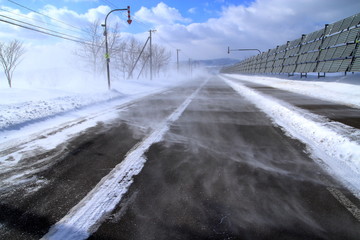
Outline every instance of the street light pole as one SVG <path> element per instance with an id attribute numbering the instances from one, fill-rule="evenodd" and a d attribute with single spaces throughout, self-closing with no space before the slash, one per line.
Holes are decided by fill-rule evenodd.
<path id="1" fill-rule="evenodd" d="M 113 12 L 118 11 L 128 11 L 128 19 L 127 21 L 129 25 L 130 23 L 131 25 L 132 21 L 130 17 L 130 6 L 129 6 L 125 9 L 115 9 L 111 11 L 106 15 L 105 20 L 105 24 L 102 24 L 103 28 L 104 26 L 105 45 L 106 51 L 105 55 L 107 67 L 107 71 L 108 89 L 112 88 L 111 87 L 110 82 L 110 69 L 109 65 L 110 59 L 108 46 L 107 29 L 107 19 L 109 15 Z"/>
<path id="2" fill-rule="evenodd" d="M 176 49 L 177 53 L 177 72 L 179 72 L 179 53 L 180 49 Z"/>
<path id="3" fill-rule="evenodd" d="M 258 51 L 259 53 L 260 55 L 261 53 L 262 52 L 258 49 L 230 49 L 230 47 L 228 47 L 228 54 L 230 54 L 230 51 Z"/>

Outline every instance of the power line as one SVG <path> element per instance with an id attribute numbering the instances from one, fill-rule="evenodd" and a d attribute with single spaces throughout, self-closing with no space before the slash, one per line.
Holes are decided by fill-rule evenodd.
<path id="1" fill-rule="evenodd" d="M 103 3 L 108 4 L 115 8 L 119 8 L 119 7 L 107 0 L 101 0 Z"/>
<path id="2" fill-rule="evenodd" d="M 41 20 L 34 18 L 29 17 L 24 14 L 20 14 L 13 12 L 10 11 L 5 9 L 2 7 L 0 7 L 1 10 L 11 14 L 13 15 L 20 16 L 18 17 L 29 19 L 35 22 L 40 22 L 38 23 L 49 25 L 54 27 L 64 29 L 62 30 L 70 31 L 76 33 L 81 33 L 77 30 L 71 29 L 67 29 L 60 27 L 58 26 L 60 25 L 56 25 L 48 22 L 47 23 L 42 20 Z"/>
<path id="3" fill-rule="evenodd" d="M 60 33 L 61 32 L 54 32 L 59 34 L 54 34 L 30 27 L 19 24 L 9 21 L 5 20 L 0 18 L 0 22 L 8 23 L 9 24 L 19 27 L 23 28 L 40 33 L 55 37 L 75 42 L 93 46 L 98 47 L 104 48 L 105 47 L 101 45 L 97 45 L 90 42 L 85 41 L 85 40 L 68 35 Z M 138 51 L 132 51 L 118 48 L 114 48 L 113 50 L 118 51 L 120 51 L 132 53 L 138 53 Z M 31 25 L 35 27 L 39 28 L 38 26 L 30 24 Z M 51 30 L 43 28 L 44 29 L 48 31 L 52 31 Z M 13 21 L 19 21 L 17 20 L 13 19 L 15 20 Z"/>
<path id="4" fill-rule="evenodd" d="M 67 37 L 62 36 L 57 34 L 54 34 L 37 29 L 22 25 L 12 22 L 2 19 L 0 19 L 1 22 L 3 22 L 16 26 L 24 28 L 30 30 L 34 31 L 48 35 L 59 38 L 75 42 L 80 43 L 91 45 L 93 44 L 87 42 L 74 39 Z"/>
<path id="5" fill-rule="evenodd" d="M 68 26 L 81 31 L 85 31 L 84 30 L 78 27 L 72 25 L 63 21 L 56 19 L 45 14 L 39 12 L 23 5 L 16 2 L 12 0 L 7 0 L 10 2 L 23 8 L 38 14 L 48 18 L 52 20 Z"/>
<path id="6" fill-rule="evenodd" d="M 50 32 L 52 32 L 58 34 L 80 40 L 81 41 L 83 41 L 83 39 L 63 33 L 49 29 L 45 28 L 32 24 L 22 21 L 0 14 L 0 17 L 6 18 L 11 20 L 17 22 L 24 24 L 40 29 Z"/>
<path id="7" fill-rule="evenodd" d="M 91 44 L 80 38 L 63 33 L 45 28 L 11 18 L 6 16 L 0 15 L 1 16 L 12 20 L 18 22 L 29 25 L 29 27 L 5 20 L 0 20 L 0 21 L 20 27 L 30 30 L 56 37 L 71 41 L 80 43 Z M 37 11 L 21 4 L 12 0 L 7 0 L 14 4 L 30 11 L 38 14 L 52 20 L 75 29 L 77 29 L 83 32 L 87 32 L 85 30 L 67 23 L 63 21 L 59 20 Z M 148 28 L 153 28 L 150 25 L 140 21 L 137 17 L 133 16 L 134 21 Z M 174 46 L 168 41 L 163 38 L 157 34 L 160 39 L 171 48 L 175 49 L 179 49 Z M 30 18 L 25 15 L 20 15 L 6 10 L 1 8 L 3 10 L 10 13 L 36 21 L 40 21 L 35 19 Z M 108 0 L 100 0 L 114 7 L 117 8 L 119 7 Z M 58 26 L 52 24 L 46 23 L 53 26 L 58 27 Z M 188 57 L 186 53 L 183 51 L 181 52 Z M 70 29 L 65 30 L 76 32 Z M 127 14 L 123 12 L 124 16 Z M 33 28 L 31 27 L 39 28 L 37 29 Z M 80 33 L 77 30 L 76 33 Z"/>

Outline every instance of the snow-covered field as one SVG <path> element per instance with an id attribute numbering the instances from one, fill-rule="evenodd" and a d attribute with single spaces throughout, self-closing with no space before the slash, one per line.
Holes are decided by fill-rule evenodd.
<path id="1" fill-rule="evenodd" d="M 231 87 L 252 102 L 270 117 L 274 123 L 280 126 L 291 136 L 299 140 L 305 144 L 314 159 L 332 175 L 340 179 L 360 200 L 360 130 L 337 122 L 332 122 L 325 118 L 294 106 L 281 100 L 268 96 L 247 87 L 243 83 L 247 81 L 254 82 L 302 94 L 324 99 L 331 102 L 345 104 L 353 107 L 360 108 L 360 85 L 351 84 L 339 82 L 298 81 L 281 79 L 274 77 L 254 76 L 225 74 L 221 76 Z M 357 79 L 342 79 L 353 81 Z M 360 84 L 360 78 L 358 80 Z"/>

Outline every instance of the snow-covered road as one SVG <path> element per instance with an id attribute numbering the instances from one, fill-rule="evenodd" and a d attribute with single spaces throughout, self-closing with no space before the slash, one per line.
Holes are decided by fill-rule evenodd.
<path id="1" fill-rule="evenodd" d="M 273 222 L 281 224 L 287 221 L 299 224 L 307 231 L 308 237 L 320 236 L 317 228 L 323 228 L 327 234 L 336 234 L 329 227 L 339 219 L 350 221 L 348 226 L 358 226 L 360 219 L 360 130 L 355 127 L 360 116 L 358 86 L 340 83 L 321 83 L 294 81 L 256 76 L 230 75 L 220 75 L 204 85 L 200 85 L 210 76 L 185 84 L 143 84 L 137 83 L 125 90 L 78 96 L 31 97 L 31 101 L 9 99 L 0 103 L 0 111 L 4 114 L 0 136 L 0 172 L 2 197 L 0 208 L 6 218 L 1 220 L 0 237 L 23 230 L 25 239 L 39 239 L 54 225 L 44 239 L 61 239 L 65 236 L 70 239 L 85 239 L 104 223 L 91 239 L 108 234 L 115 239 L 124 239 L 118 234 L 103 230 L 114 224 L 121 229 L 131 228 L 138 235 L 144 228 L 135 229 L 121 221 L 126 212 L 121 206 L 133 205 L 132 214 L 138 215 L 138 194 L 152 203 L 151 194 L 143 188 L 154 189 L 154 197 L 158 203 L 156 216 L 176 225 L 182 219 L 174 220 L 172 216 L 181 215 L 180 209 L 170 202 L 176 202 L 174 190 L 180 187 L 184 218 L 214 229 L 203 234 L 212 232 L 224 236 L 238 236 L 237 225 L 246 224 L 241 217 L 242 210 L 237 207 L 234 196 L 247 196 L 242 203 L 255 212 L 251 225 L 272 233 L 272 228 L 258 220 L 268 218 L 267 210 L 274 213 Z M 319 199 L 332 198 L 326 209 L 341 202 L 343 207 L 326 214 L 330 220 L 323 220 L 316 215 L 305 213 L 314 210 L 322 212 L 322 206 L 316 203 L 306 206 L 306 191 L 319 191 Z M 322 105 L 318 104 L 314 111 L 309 105 L 318 103 L 314 95 L 321 90 L 324 94 L 317 96 L 325 106 L 331 106 L 342 111 L 334 111 L 331 118 L 321 110 Z M 254 191 L 268 201 L 268 208 L 259 212 L 260 202 L 250 205 Z M 218 228 L 217 224 L 205 223 L 207 216 L 233 227 Z M 144 206 L 143 219 L 151 218 L 152 208 Z M 163 222 L 155 221 L 158 225 L 148 228 L 150 235 L 156 233 Z M 258 185 L 268 182 L 268 177 L 275 181 L 268 186 L 270 193 Z M 216 213 L 208 213 L 212 207 L 208 199 L 220 203 L 215 209 Z M 177 180 L 186 178 L 204 182 L 199 185 Z M 201 220 L 193 216 L 195 208 L 202 209 Z M 169 210 L 169 203 L 175 212 L 168 220 L 164 218 Z M 289 226 L 290 236 L 297 236 L 298 232 Z M 25 223 L 31 221 L 39 224 L 37 229 Z M 157 162 L 161 170 L 155 171 L 151 166 Z M 217 186 L 223 186 L 228 191 L 220 193 Z M 142 220 L 134 217 L 134 224 L 142 224 Z M 16 219 L 23 219 L 24 223 L 17 226 Z M 283 201 L 285 209 L 279 208 L 279 201 Z M 279 217 L 278 212 L 285 211 L 285 216 Z M 198 230 L 188 226 L 194 235 Z M 303 189 L 300 184 L 304 184 L 311 190 Z M 146 179 L 147 174 L 159 174 Z M 232 210 L 236 220 L 229 217 Z M 244 216 L 251 217 L 251 212 L 246 212 Z M 155 191 L 156 187 L 168 193 Z M 188 236 L 181 230 L 179 236 Z M 236 175 L 231 174 L 235 169 L 239 170 Z M 150 160 L 150 168 L 144 163 Z M 22 195 L 22 199 L 11 199 Z M 62 198 L 55 197 L 62 192 Z M 117 220 L 110 222 L 115 215 Z M 344 97 L 345 92 L 351 97 Z"/>

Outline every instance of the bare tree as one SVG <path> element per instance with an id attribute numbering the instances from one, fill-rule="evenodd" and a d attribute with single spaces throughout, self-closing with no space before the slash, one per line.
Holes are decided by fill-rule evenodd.
<path id="1" fill-rule="evenodd" d="M 75 54 L 83 59 L 83 60 L 91 70 L 92 73 L 96 75 L 99 72 L 104 61 L 102 57 L 104 44 L 104 38 L 101 31 L 100 20 L 96 20 L 91 23 L 84 29 L 87 34 L 85 37 L 88 42 L 83 42 L 79 43 L 79 49 L 75 50 Z"/>
<path id="2" fill-rule="evenodd" d="M 140 42 L 134 38 L 129 38 L 126 43 L 126 47 L 123 51 L 123 57 L 122 61 L 123 67 L 128 76 L 135 65 L 136 60 L 138 57 L 140 53 L 142 46 Z"/>
<path id="3" fill-rule="evenodd" d="M 21 42 L 17 40 L 14 40 L 8 43 L 9 44 L 0 43 L 0 61 L 2 65 L 10 88 L 12 87 L 12 80 L 13 74 L 16 68 L 21 61 L 21 57 L 25 52 L 22 42 Z"/>
<path id="4" fill-rule="evenodd" d="M 159 76 L 161 70 L 163 70 L 169 63 L 171 56 L 171 52 L 166 50 L 165 48 L 155 44 L 153 47 L 152 51 L 153 55 L 152 57 L 153 59 L 153 68 L 156 74 Z"/>
<path id="5" fill-rule="evenodd" d="M 166 68 L 169 63 L 171 57 L 171 53 L 161 46 L 153 43 L 152 48 L 152 55 L 153 73 L 158 76 L 159 76 L 161 71 L 162 71 Z M 150 60 L 149 62 L 150 56 L 150 50 L 148 47 L 144 52 L 140 59 L 140 65 L 144 67 L 145 67 L 142 72 L 142 75 L 146 77 L 150 69 Z"/>
<path id="6" fill-rule="evenodd" d="M 75 55 L 80 56 L 90 69 L 95 76 L 105 70 L 106 63 L 105 52 L 105 38 L 103 34 L 103 28 L 101 27 L 100 20 L 96 20 L 91 23 L 84 29 L 87 33 L 85 37 L 87 40 L 87 42 L 79 43 L 79 48 L 75 51 Z M 121 47 L 120 34 L 120 28 L 119 24 L 115 24 L 114 27 L 108 27 L 108 35 L 109 55 L 111 56 Z"/>

